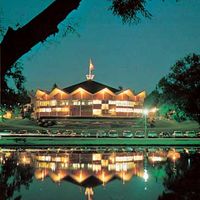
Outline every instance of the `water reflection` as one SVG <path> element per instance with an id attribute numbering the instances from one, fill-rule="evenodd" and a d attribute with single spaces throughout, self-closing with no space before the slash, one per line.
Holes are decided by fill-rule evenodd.
<path id="1" fill-rule="evenodd" d="M 183 177 L 186 171 L 190 170 L 193 163 L 193 160 L 199 158 L 198 149 L 193 149 L 194 153 L 187 149 L 176 149 L 172 148 L 168 149 L 153 148 L 145 149 L 138 148 L 127 151 L 123 148 L 104 150 L 100 148 L 93 149 L 82 147 L 77 148 L 40 149 L 1 149 L 0 154 L 0 162 L 1 166 L 0 171 L 0 199 L 11 199 L 14 195 L 15 191 L 20 189 L 23 184 L 28 188 L 34 178 L 38 181 L 44 181 L 49 178 L 56 184 L 60 184 L 65 181 L 72 183 L 80 187 L 84 188 L 84 193 L 87 199 L 90 200 L 95 199 L 95 188 L 100 185 L 105 186 L 116 180 L 120 180 L 124 184 L 130 181 L 134 177 L 138 177 L 147 183 L 150 176 L 155 178 L 156 183 L 160 178 L 167 189 L 173 190 L 173 186 L 174 182 Z M 160 199 L 165 199 L 165 193 L 160 192 Z M 14 198 L 17 199 L 21 199 L 23 195 L 22 193 Z M 145 185 L 145 190 L 147 190 L 147 186 Z M 195 157 L 193 156 L 195 152 Z M 146 198 L 151 199 L 151 197 Z"/>

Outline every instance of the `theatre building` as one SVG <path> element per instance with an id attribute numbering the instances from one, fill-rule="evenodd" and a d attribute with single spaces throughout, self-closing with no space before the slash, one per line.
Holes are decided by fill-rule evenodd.
<path id="1" fill-rule="evenodd" d="M 77 84 L 64 88 L 55 88 L 50 91 L 41 90 L 39 89 L 36 91 L 34 104 L 35 104 L 34 108 L 36 117 L 39 118 L 55 118 L 78 117 L 121 117 L 125 118 L 136 117 L 140 117 L 142 114 L 144 99 L 146 95 L 145 91 L 136 94 L 130 89 L 117 89 L 101 83 L 94 81 L 94 74 L 91 74 L 94 68 L 90 60 L 89 72 L 86 76 L 87 80 Z"/>

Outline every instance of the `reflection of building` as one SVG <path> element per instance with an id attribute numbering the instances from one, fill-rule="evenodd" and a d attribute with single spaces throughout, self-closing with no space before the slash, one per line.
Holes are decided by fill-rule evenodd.
<path id="1" fill-rule="evenodd" d="M 60 117 L 137 117 L 141 116 L 144 99 L 146 95 L 145 91 L 135 95 L 131 89 L 116 89 L 112 87 L 102 84 L 93 80 L 94 76 L 92 73 L 93 67 L 92 63 L 90 63 L 89 72 L 87 76 L 87 80 L 83 82 L 67 87 L 63 89 L 56 87 L 50 91 L 36 90 L 35 111 L 37 118 Z"/>
<path id="2" fill-rule="evenodd" d="M 70 152 L 69 149 L 54 149 L 50 150 L 40 149 L 28 149 L 27 151 L 23 151 L 7 150 L 0 151 L 0 164 L 4 164 L 7 159 L 12 158 L 17 159 L 17 165 L 27 166 L 31 166 L 34 170 L 34 175 L 37 180 L 45 180 L 48 176 L 53 182 L 58 183 L 65 181 L 70 182 L 74 184 L 85 188 L 85 195 L 87 195 L 88 199 L 92 200 L 92 196 L 94 195 L 94 187 L 101 185 L 105 185 L 110 182 L 117 179 L 122 181 L 124 183 L 131 180 L 134 176 L 138 176 L 147 181 L 148 177 L 147 168 L 145 168 L 146 158 L 150 161 L 150 164 L 158 163 L 166 161 L 167 157 L 171 158 L 176 155 L 176 159 L 180 158 L 180 154 L 174 149 L 168 151 L 158 150 L 151 152 L 146 153 L 145 151 L 131 152 L 109 152 L 99 153 L 98 151 L 84 152 Z"/>

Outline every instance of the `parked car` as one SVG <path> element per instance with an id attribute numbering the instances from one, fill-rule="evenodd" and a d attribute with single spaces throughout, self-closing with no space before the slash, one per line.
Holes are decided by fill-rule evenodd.
<path id="1" fill-rule="evenodd" d="M 145 136 L 144 131 L 136 131 L 134 137 L 139 138 L 144 138 Z"/>
<path id="2" fill-rule="evenodd" d="M 184 135 L 186 136 L 184 137 L 196 137 L 197 136 L 195 131 L 186 131 Z"/>
<path id="3" fill-rule="evenodd" d="M 129 130 L 124 130 L 122 134 L 124 136 L 122 137 L 132 138 L 133 137 L 133 133 Z"/>
<path id="4" fill-rule="evenodd" d="M 90 137 L 91 135 L 89 131 L 81 131 L 81 134 L 79 134 L 83 137 Z"/>
<path id="5" fill-rule="evenodd" d="M 0 135 L 7 135 L 15 133 L 11 130 L 2 130 L 1 132 L 0 130 Z"/>
<path id="6" fill-rule="evenodd" d="M 51 134 L 50 130 L 45 130 L 47 129 L 43 130 L 39 130 L 40 133 L 43 134 Z"/>
<path id="7" fill-rule="evenodd" d="M 184 137 L 184 135 L 182 131 L 174 131 L 172 135 L 174 137 Z"/>
<path id="8" fill-rule="evenodd" d="M 108 132 L 108 136 L 111 137 L 118 137 L 118 134 L 116 130 L 111 130 Z"/>
<path id="9" fill-rule="evenodd" d="M 107 133 L 103 130 L 98 130 L 96 134 L 96 137 L 106 137 L 107 135 Z"/>
<path id="10" fill-rule="evenodd" d="M 164 138 L 168 138 L 172 135 L 168 132 L 160 132 L 159 135 L 159 137 Z"/>
<path id="11" fill-rule="evenodd" d="M 77 134 L 72 130 L 70 130 L 66 129 L 62 134 L 66 136 L 75 136 Z"/>
<path id="12" fill-rule="evenodd" d="M 149 131 L 148 134 L 149 139 L 150 138 L 154 138 L 158 137 L 158 134 L 154 131 Z"/>
<path id="13" fill-rule="evenodd" d="M 20 130 L 16 133 L 21 134 L 27 134 L 29 132 L 26 130 Z"/>
<path id="14" fill-rule="evenodd" d="M 75 132 L 70 132 L 72 133 L 68 136 L 73 137 L 77 136 L 77 133 Z"/>
<path id="15" fill-rule="evenodd" d="M 198 137 L 200 137 L 200 132 L 197 132 L 196 135 Z"/>
<path id="16" fill-rule="evenodd" d="M 40 131 L 41 130 L 31 130 L 31 134 L 41 134 Z"/>

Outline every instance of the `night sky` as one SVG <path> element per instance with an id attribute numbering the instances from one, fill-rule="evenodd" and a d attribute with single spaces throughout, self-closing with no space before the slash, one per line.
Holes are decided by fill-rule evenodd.
<path id="1" fill-rule="evenodd" d="M 153 16 L 151 20 L 142 18 L 140 24 L 124 25 L 119 17 L 115 16 L 108 9 L 111 3 L 106 0 L 82 0 L 79 9 L 75 11 L 59 26 L 60 32 L 55 36 L 49 37 L 45 43 L 37 45 L 27 54 L 20 59 L 24 67 L 24 74 L 27 80 L 26 85 L 27 89 L 51 89 L 54 83 L 62 88 L 85 80 L 85 76 L 88 70 L 89 58 L 92 58 L 95 69 L 95 80 L 114 87 L 122 86 L 125 88 L 132 88 L 136 93 L 144 89 L 149 92 L 154 89 L 158 81 L 169 72 L 170 67 L 179 59 L 190 53 L 200 53 L 200 0 L 182 0 L 178 3 L 174 0 L 166 0 L 164 3 L 160 0 L 153 0 L 146 6 Z M 1 25 L 6 30 L 8 26 L 16 27 L 16 25 L 22 26 L 25 24 L 52 2 L 49 0 L 1 0 L 0 9 Z M 68 22 L 76 29 L 75 33 L 69 33 L 63 37 Z"/>

